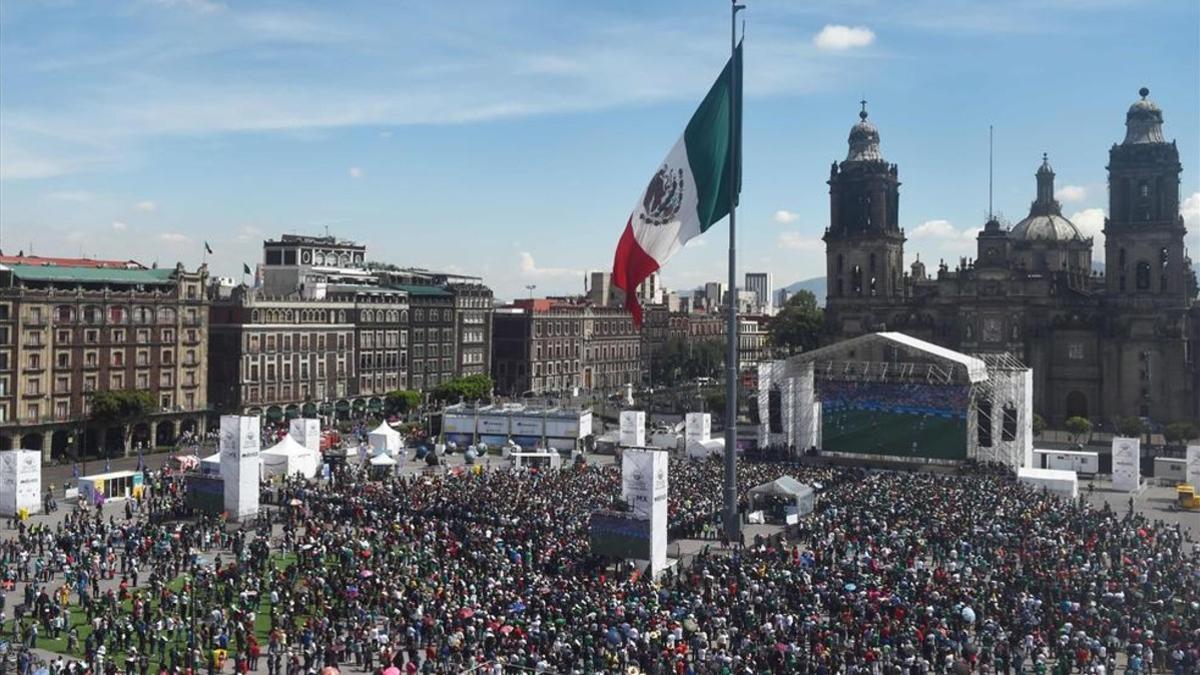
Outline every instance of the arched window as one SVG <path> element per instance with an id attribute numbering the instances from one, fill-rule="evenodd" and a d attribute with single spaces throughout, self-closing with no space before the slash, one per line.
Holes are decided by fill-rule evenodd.
<path id="1" fill-rule="evenodd" d="M 158 310 L 158 324 L 170 325 L 175 323 L 176 312 L 173 308 L 165 307 Z"/>
<path id="2" fill-rule="evenodd" d="M 251 317 L 252 323 L 258 323 L 260 319 L 260 314 L 258 309 L 252 311 Z"/>
<path id="3" fill-rule="evenodd" d="M 869 257 L 869 270 L 873 275 L 876 270 L 876 255 L 872 252 Z"/>
<path id="4" fill-rule="evenodd" d="M 74 320 L 74 311 L 72 307 L 68 305 L 61 305 L 55 308 L 55 312 L 56 322 L 62 323 L 71 322 Z"/>
<path id="5" fill-rule="evenodd" d="M 1136 284 L 1137 290 L 1150 290 L 1150 279 L 1151 267 L 1149 263 L 1144 261 L 1139 261 L 1136 268 Z"/>
<path id="6" fill-rule="evenodd" d="M 863 285 L 863 274 L 860 266 L 856 265 L 852 268 L 851 275 L 851 290 L 852 294 L 860 296 L 862 295 Z"/>

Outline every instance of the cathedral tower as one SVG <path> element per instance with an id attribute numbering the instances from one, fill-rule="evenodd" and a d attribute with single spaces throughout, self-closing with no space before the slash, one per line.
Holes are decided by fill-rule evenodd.
<path id="1" fill-rule="evenodd" d="M 852 307 L 859 304 L 878 304 L 885 298 L 899 298 L 904 295 L 903 274 L 903 246 L 905 237 L 898 224 L 898 182 L 897 166 L 886 161 L 880 151 L 880 137 L 875 125 L 869 122 L 864 100 L 860 120 L 852 127 L 849 137 L 849 151 L 845 161 L 832 164 L 829 182 L 831 203 L 830 225 L 822 238 L 826 244 L 827 268 L 827 307 L 836 312 L 839 307 Z"/>
<path id="2" fill-rule="evenodd" d="M 1181 304 L 1194 295 L 1193 278 L 1184 250 L 1185 227 L 1179 208 L 1179 190 L 1181 167 L 1178 150 L 1174 142 L 1165 142 L 1162 130 L 1163 117 L 1160 108 L 1147 98 L 1149 90 L 1143 87 L 1139 92 L 1142 98 L 1131 106 L 1127 114 L 1125 139 L 1121 144 L 1112 146 L 1108 165 L 1110 206 L 1105 226 L 1106 287 L 1110 295 L 1119 299 L 1137 298 L 1150 299 L 1156 304 Z"/>

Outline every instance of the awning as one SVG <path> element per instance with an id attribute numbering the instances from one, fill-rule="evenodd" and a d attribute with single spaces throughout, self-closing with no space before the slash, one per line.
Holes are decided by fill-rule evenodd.
<path id="1" fill-rule="evenodd" d="M 379 399 L 373 399 L 369 401 L 368 407 L 372 410 L 382 410 L 382 401 Z"/>
<path id="2" fill-rule="evenodd" d="M 345 400 L 339 400 L 336 404 L 336 409 L 340 411 L 346 411 L 350 409 L 351 405 L 349 401 Z"/>
<path id="3" fill-rule="evenodd" d="M 283 411 L 277 406 L 272 406 L 266 410 L 266 418 L 273 420 L 278 420 L 283 418 Z"/>
<path id="4" fill-rule="evenodd" d="M 304 416 L 308 417 L 317 414 L 317 405 L 313 403 L 305 403 L 302 409 Z"/>

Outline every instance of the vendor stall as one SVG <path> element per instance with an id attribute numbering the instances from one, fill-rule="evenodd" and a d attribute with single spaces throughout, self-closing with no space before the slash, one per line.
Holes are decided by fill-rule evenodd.
<path id="1" fill-rule="evenodd" d="M 109 500 L 117 499 L 136 498 L 140 496 L 143 489 L 144 476 L 142 472 L 136 471 L 119 471 L 87 476 L 78 478 L 79 492 L 79 498 L 93 505 Z"/>
<path id="2" fill-rule="evenodd" d="M 317 475 L 320 462 L 319 454 L 300 444 L 288 434 L 284 436 L 280 442 L 261 453 L 260 457 L 262 464 L 262 476 L 267 477 L 300 475 L 305 478 L 311 479 Z"/>
<path id="3" fill-rule="evenodd" d="M 754 487 L 748 493 L 751 513 L 761 513 L 761 522 L 768 522 L 794 524 L 803 516 L 812 512 L 815 506 L 815 492 L 813 487 L 799 482 L 791 476 L 783 476 L 773 481 Z"/>
<path id="4" fill-rule="evenodd" d="M 402 435 L 385 422 L 381 422 L 378 427 L 368 433 L 368 442 L 377 452 L 382 451 L 387 453 L 388 455 L 395 456 L 403 452 L 404 445 Z"/>

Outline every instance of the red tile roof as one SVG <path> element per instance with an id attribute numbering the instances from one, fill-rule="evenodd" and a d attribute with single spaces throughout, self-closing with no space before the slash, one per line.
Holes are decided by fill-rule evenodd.
<path id="1" fill-rule="evenodd" d="M 143 265 L 131 260 L 111 260 L 80 258 L 65 258 L 17 255 L 6 255 L 0 254 L 0 264 L 13 265 L 49 266 L 66 267 L 107 268 L 130 269 L 146 269 Z"/>

